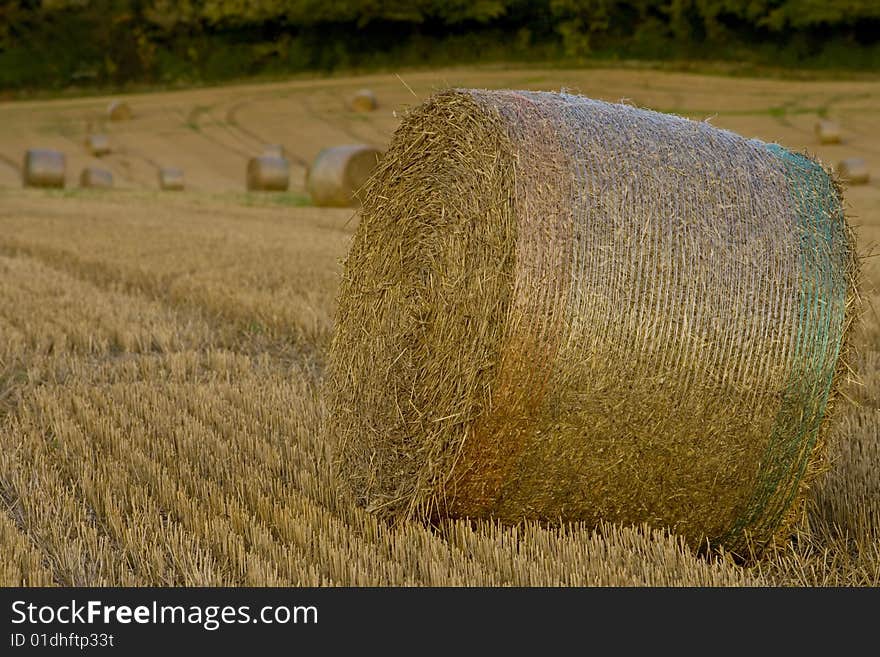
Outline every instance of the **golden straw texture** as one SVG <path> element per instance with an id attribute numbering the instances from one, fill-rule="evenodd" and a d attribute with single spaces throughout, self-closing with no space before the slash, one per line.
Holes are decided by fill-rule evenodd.
<path id="1" fill-rule="evenodd" d="M 836 186 L 820 166 L 804 157 L 697 122 L 571 95 L 533 92 L 460 90 L 440 93 L 406 117 L 364 195 L 362 218 L 346 265 L 329 365 L 328 394 L 340 473 L 357 502 L 388 517 L 493 517 L 510 523 L 522 520 L 647 523 L 683 534 L 694 547 L 708 542 L 739 550 L 769 542 L 821 458 L 819 432 L 852 310 L 856 261 Z"/>

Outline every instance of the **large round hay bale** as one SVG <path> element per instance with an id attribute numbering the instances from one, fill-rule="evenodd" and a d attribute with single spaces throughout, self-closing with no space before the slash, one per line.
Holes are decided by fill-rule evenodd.
<path id="1" fill-rule="evenodd" d="M 134 116 L 130 106 L 125 101 L 115 100 L 109 104 L 107 111 L 107 116 L 112 121 L 124 121 L 129 120 Z"/>
<path id="2" fill-rule="evenodd" d="M 286 191 L 289 186 L 289 165 L 286 159 L 271 155 L 264 155 L 250 159 L 247 166 L 246 179 L 247 189 L 251 191 Z"/>
<path id="3" fill-rule="evenodd" d="M 344 207 L 358 204 L 358 193 L 374 171 L 382 155 L 381 151 L 371 146 L 363 145 L 343 145 L 323 149 L 318 155 L 309 170 L 307 178 L 307 189 L 315 205 Z"/>
<path id="4" fill-rule="evenodd" d="M 352 111 L 359 112 L 370 112 L 378 109 L 378 102 L 375 93 L 369 89 L 360 89 L 349 99 L 349 107 Z"/>
<path id="5" fill-rule="evenodd" d="M 818 139 L 821 143 L 826 144 L 839 143 L 841 140 L 841 130 L 839 124 L 833 121 L 827 120 L 819 120 L 815 126 L 815 132 Z"/>
<path id="6" fill-rule="evenodd" d="M 100 157 L 109 154 L 111 151 L 110 141 L 108 135 L 101 133 L 96 134 L 91 134 L 87 135 L 85 142 L 87 150 L 95 157 Z"/>
<path id="7" fill-rule="evenodd" d="M 80 187 L 84 188 L 103 189 L 113 188 L 113 176 L 110 171 L 97 167 L 90 166 L 83 169 L 80 176 Z"/>
<path id="8" fill-rule="evenodd" d="M 868 167 L 864 159 L 856 157 L 841 160 L 837 167 L 837 173 L 841 179 L 851 185 L 866 184 L 869 182 L 870 174 Z"/>
<path id="9" fill-rule="evenodd" d="M 172 167 L 163 167 L 158 171 L 159 186 L 161 190 L 170 191 L 182 191 L 185 187 L 185 180 L 184 173 L 181 169 Z"/>
<path id="10" fill-rule="evenodd" d="M 844 339 L 855 305 L 856 255 L 838 190 L 822 166 L 805 156 L 687 119 L 560 93 L 458 90 L 438 94 L 406 117 L 368 187 L 341 285 L 327 378 L 330 435 L 336 442 L 338 471 L 358 504 L 390 517 L 491 517 L 502 520 L 649 522 L 682 533 L 694 546 L 720 543 L 739 551 L 750 536 L 758 548 L 774 537 L 822 459 L 820 424 L 836 385 Z"/>
<path id="11" fill-rule="evenodd" d="M 23 187 L 32 187 L 63 188 L 65 183 L 66 165 L 66 159 L 64 154 L 58 151 L 47 149 L 28 149 L 25 153 L 22 170 Z"/>

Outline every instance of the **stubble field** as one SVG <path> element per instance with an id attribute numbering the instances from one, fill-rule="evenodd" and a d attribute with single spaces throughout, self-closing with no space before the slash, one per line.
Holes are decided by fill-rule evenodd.
<path id="1" fill-rule="evenodd" d="M 325 433 L 321 381 L 342 260 L 357 222 L 355 211 L 311 208 L 304 190 L 305 168 L 323 146 L 356 142 L 385 146 L 405 109 L 443 86 L 468 86 L 568 90 L 679 114 L 817 155 L 831 165 L 846 156 L 862 156 L 880 175 L 880 81 L 791 81 L 725 78 L 641 71 L 484 70 L 273 83 L 132 96 L 133 121 L 102 124 L 107 98 L 0 103 L 0 585 L 880 585 L 880 321 L 875 310 L 880 271 L 871 255 L 880 236 L 880 182 L 848 189 L 848 212 L 856 225 L 864 261 L 864 318 L 856 331 L 852 370 L 829 424 L 830 469 L 815 485 L 789 540 L 762 559 L 742 565 L 729 558 L 697 556 L 676 537 L 642 527 L 505 527 L 489 523 L 388 526 L 346 502 L 332 471 L 332 437 Z M 271 142 L 284 144 L 293 167 L 290 193 L 251 195 L 244 191 L 245 160 Z M 68 158 L 68 190 L 21 190 L 19 166 L 24 149 L 36 146 L 64 149 Z M 108 131 L 115 151 L 99 162 L 114 172 L 117 189 L 103 192 L 74 189 L 80 168 L 95 162 L 81 145 L 87 131 Z M 188 190 L 178 194 L 155 190 L 159 166 L 179 166 L 186 171 Z M 362 86 L 376 90 L 381 108 L 370 115 L 346 111 L 345 97 Z M 818 116 L 834 118 L 843 125 L 844 143 L 820 146 L 812 134 Z"/>

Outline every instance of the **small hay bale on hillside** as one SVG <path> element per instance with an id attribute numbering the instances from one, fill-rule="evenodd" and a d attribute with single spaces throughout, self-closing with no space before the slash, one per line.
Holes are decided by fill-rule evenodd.
<path id="1" fill-rule="evenodd" d="M 286 158 L 286 151 L 283 145 L 279 144 L 269 144 L 264 147 L 263 155 L 280 158 Z"/>
<path id="2" fill-rule="evenodd" d="M 66 167 L 66 159 L 63 153 L 49 149 L 28 149 L 25 153 L 22 170 L 23 187 L 63 188 L 65 183 Z"/>
<path id="3" fill-rule="evenodd" d="M 110 141 L 108 135 L 101 133 L 96 134 L 90 134 L 86 137 L 85 144 L 87 149 L 90 154 L 96 157 L 100 157 L 109 154 L 111 151 Z"/>
<path id="4" fill-rule="evenodd" d="M 130 120 L 133 116 L 132 109 L 127 102 L 118 100 L 114 100 L 109 105 L 107 109 L 107 117 L 112 121 L 123 121 Z"/>
<path id="5" fill-rule="evenodd" d="M 164 167 L 159 170 L 158 174 L 159 186 L 161 190 L 170 191 L 182 191 L 185 187 L 185 182 L 184 173 L 181 169 L 172 167 Z"/>
<path id="6" fill-rule="evenodd" d="M 682 118 L 566 94 L 455 89 L 435 96 L 406 116 L 366 190 L 361 216 L 343 274 L 326 382 L 337 470 L 357 503 L 388 518 L 490 517 L 508 523 L 530 520 L 637 523 L 670 528 L 695 546 L 720 544 L 740 552 L 752 541 L 757 549 L 778 537 L 823 459 L 822 419 L 836 391 L 848 327 L 855 312 L 857 259 L 839 190 L 821 165 L 803 155 Z"/>
<path id="7" fill-rule="evenodd" d="M 80 187 L 84 188 L 101 189 L 108 189 L 113 187 L 113 176 L 110 171 L 97 167 L 90 166 L 83 169 L 80 176 Z"/>
<path id="8" fill-rule="evenodd" d="M 855 157 L 842 160 L 837 167 L 837 173 L 843 181 L 851 185 L 868 184 L 870 177 L 870 173 L 867 165 L 864 159 Z"/>
<path id="9" fill-rule="evenodd" d="M 839 124 L 833 121 L 827 120 L 819 120 L 815 126 L 815 132 L 820 143 L 826 144 L 839 143 L 841 140 L 841 130 Z"/>
<path id="10" fill-rule="evenodd" d="M 382 156 L 382 152 L 374 147 L 365 145 L 345 145 L 322 149 L 316 158 L 307 175 L 307 189 L 315 205 L 343 207 L 355 205 L 359 202 L 357 194 L 370 177 Z"/>
<path id="11" fill-rule="evenodd" d="M 352 96 L 349 101 L 349 110 L 357 112 L 370 112 L 378 109 L 378 102 L 375 93 L 369 89 L 361 89 Z"/>
<path id="12" fill-rule="evenodd" d="M 285 158 L 269 155 L 263 155 L 249 159 L 246 174 L 246 183 L 248 191 L 286 191 L 289 186 L 289 164 Z"/>

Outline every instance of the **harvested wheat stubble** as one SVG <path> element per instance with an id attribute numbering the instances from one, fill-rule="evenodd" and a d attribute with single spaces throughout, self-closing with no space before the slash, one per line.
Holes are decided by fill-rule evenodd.
<path id="1" fill-rule="evenodd" d="M 48 149 L 28 149 L 25 154 L 22 171 L 23 186 L 28 187 L 40 187 L 63 188 L 65 183 L 66 158 L 63 153 Z"/>
<path id="2" fill-rule="evenodd" d="M 819 120 L 815 126 L 815 133 L 820 142 L 824 144 L 839 143 L 841 140 L 841 130 L 839 125 L 835 122 L 827 120 Z"/>
<path id="3" fill-rule="evenodd" d="M 359 89 L 351 98 L 349 102 L 349 107 L 352 111 L 359 112 L 370 112 L 376 110 L 378 106 L 377 98 L 374 92 L 369 89 Z"/>
<path id="4" fill-rule="evenodd" d="M 107 116 L 112 121 L 122 121 L 129 120 L 134 116 L 130 106 L 126 102 L 118 100 L 113 100 L 109 105 L 107 109 Z"/>
<path id="5" fill-rule="evenodd" d="M 159 170 L 158 174 L 159 186 L 161 190 L 170 191 L 182 191 L 185 187 L 185 180 L 184 173 L 181 169 L 172 167 L 164 167 Z"/>
<path id="6" fill-rule="evenodd" d="M 111 172 L 105 169 L 90 166 L 83 169 L 80 176 L 80 187 L 85 188 L 107 189 L 113 187 L 113 177 Z"/>
<path id="7" fill-rule="evenodd" d="M 525 519 L 642 522 L 673 529 L 694 545 L 721 544 L 732 550 L 759 549 L 778 534 L 804 485 L 822 464 L 821 420 L 834 391 L 847 329 L 854 312 L 857 259 L 838 188 L 822 167 L 804 156 L 686 119 L 565 94 L 457 89 L 439 94 L 407 115 L 365 193 L 362 212 L 341 285 L 327 380 L 331 435 L 336 437 L 338 471 L 357 502 L 387 517 L 494 517 L 511 523 Z"/>
<path id="8" fill-rule="evenodd" d="M 264 155 L 250 159 L 247 166 L 246 179 L 247 189 L 253 191 L 286 191 L 289 186 L 289 164 L 285 158 L 272 155 Z"/>
<path id="9" fill-rule="evenodd" d="M 355 205 L 359 202 L 358 192 L 370 178 L 382 156 L 382 152 L 374 147 L 365 145 L 343 145 L 323 149 L 318 155 L 308 172 L 307 189 L 314 203 L 319 206 L 344 207 Z"/>
<path id="10" fill-rule="evenodd" d="M 111 150 L 109 138 L 106 134 L 91 134 L 86 137 L 85 144 L 87 149 L 93 156 L 100 157 L 109 154 Z"/>
<path id="11" fill-rule="evenodd" d="M 847 158 L 838 163 L 837 169 L 837 173 L 841 179 L 845 181 L 849 184 L 865 184 L 869 182 L 870 176 L 870 172 L 864 159 L 860 158 Z"/>

